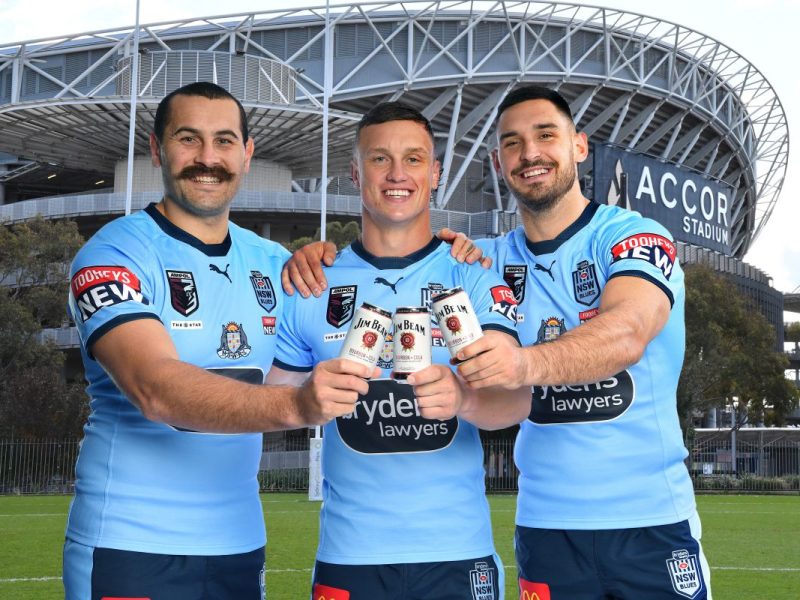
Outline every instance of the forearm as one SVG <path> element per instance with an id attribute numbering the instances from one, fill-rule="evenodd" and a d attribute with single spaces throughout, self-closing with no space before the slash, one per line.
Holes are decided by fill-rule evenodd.
<path id="1" fill-rule="evenodd" d="M 298 428 L 309 424 L 301 409 L 299 388 L 287 385 L 256 385 L 240 382 L 207 372 L 200 368 L 175 359 L 160 362 L 144 381 L 127 385 L 126 394 L 140 409 L 148 419 L 191 430 L 208 432 L 227 433 L 259 432 Z"/>
<path id="2" fill-rule="evenodd" d="M 485 430 L 493 430 L 502 429 L 517 424 L 526 418 L 530 412 L 531 402 L 531 392 L 529 387 L 524 387 L 513 390 L 508 390 L 494 387 L 475 390 L 463 386 L 465 398 L 458 416 L 478 427 Z"/>
<path id="3" fill-rule="evenodd" d="M 577 328 L 563 334 L 555 341 L 522 348 L 525 358 L 526 372 L 524 380 L 527 385 L 551 385 L 588 383 L 598 381 L 618 373 L 639 361 L 648 341 L 642 331 L 627 319 L 605 318 L 598 316 Z"/>

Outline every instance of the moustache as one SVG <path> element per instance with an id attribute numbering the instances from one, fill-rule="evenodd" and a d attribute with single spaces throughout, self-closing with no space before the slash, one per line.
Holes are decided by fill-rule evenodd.
<path id="1" fill-rule="evenodd" d="M 537 167 L 554 168 L 558 165 L 552 162 L 540 161 L 523 161 L 521 165 L 516 168 L 512 170 L 511 174 L 515 176 L 519 174 L 528 169 Z"/>
<path id="2" fill-rule="evenodd" d="M 214 177 L 220 180 L 220 182 L 227 182 L 233 178 L 233 174 L 222 167 L 205 167 L 196 165 L 194 166 L 185 167 L 177 176 L 178 179 L 191 179 L 202 176 L 207 176 Z"/>

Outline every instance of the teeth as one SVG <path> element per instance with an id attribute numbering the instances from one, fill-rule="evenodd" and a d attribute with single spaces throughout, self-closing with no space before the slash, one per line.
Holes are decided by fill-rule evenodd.
<path id="1" fill-rule="evenodd" d="M 549 171 L 545 168 L 538 168 L 533 170 L 524 172 L 522 175 L 526 178 L 534 177 L 540 175 L 547 173 Z"/>
<path id="2" fill-rule="evenodd" d="M 218 183 L 220 182 L 219 178 L 213 177 L 197 177 L 196 176 L 195 181 L 204 184 L 213 184 Z"/>
<path id="3" fill-rule="evenodd" d="M 386 189 L 385 194 L 389 196 L 403 197 L 411 195 L 409 194 L 411 193 L 407 190 L 401 190 L 393 189 L 391 190 L 387 190 Z"/>

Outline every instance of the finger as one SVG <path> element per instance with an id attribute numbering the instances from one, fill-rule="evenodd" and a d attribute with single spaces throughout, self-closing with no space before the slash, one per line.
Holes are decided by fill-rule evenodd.
<path id="1" fill-rule="evenodd" d="M 493 259 L 491 257 L 485 256 L 480 260 L 480 262 L 481 266 L 486 269 L 490 269 L 493 263 Z"/>
<path id="2" fill-rule="evenodd" d="M 296 267 L 296 274 L 315 297 L 319 297 L 322 291 L 318 282 L 319 277 L 322 277 L 322 268 L 318 260 L 309 263 L 308 258 L 305 254 L 296 254 L 292 262 L 292 266 Z M 297 282 L 293 275 L 292 279 L 293 283 L 300 289 L 298 280 Z"/>
<path id="3" fill-rule="evenodd" d="M 294 294 L 295 289 L 291 282 L 288 272 L 287 264 L 286 266 L 285 264 L 281 271 L 281 281 L 282 287 L 285 293 L 290 296 Z"/>
<path id="4" fill-rule="evenodd" d="M 458 262 L 462 263 L 466 261 L 467 257 L 475 250 L 475 246 L 471 241 L 467 239 L 462 246 L 458 253 L 456 258 Z"/>
<path id="5" fill-rule="evenodd" d="M 322 262 L 327 266 L 331 266 L 335 259 L 337 252 L 336 246 L 331 242 L 326 241 L 323 246 Z M 323 272 L 319 281 L 319 282 L 323 290 L 327 288 L 327 283 Z"/>
<path id="6" fill-rule="evenodd" d="M 471 243 L 469 251 L 467 253 L 465 260 L 468 264 L 473 264 L 479 261 L 483 255 L 483 251 L 478 247 Z"/>
<path id="7" fill-rule="evenodd" d="M 293 259 L 291 259 L 286 265 L 286 269 L 288 272 L 288 277 L 294 287 L 295 287 L 302 297 L 307 298 L 311 295 L 311 291 L 300 274 Z"/>
<path id="8" fill-rule="evenodd" d="M 437 237 L 442 240 L 447 242 L 451 242 L 457 235 L 454 231 L 450 229 L 445 227 L 440 230 L 437 234 Z"/>
<path id="9" fill-rule="evenodd" d="M 431 365 L 421 370 L 411 374 L 407 379 L 408 383 L 414 387 L 437 381 L 443 378 L 443 373 L 439 365 Z"/>

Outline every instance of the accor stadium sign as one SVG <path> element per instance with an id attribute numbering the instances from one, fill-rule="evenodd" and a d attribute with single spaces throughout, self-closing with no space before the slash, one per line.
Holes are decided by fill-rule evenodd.
<path id="1" fill-rule="evenodd" d="M 731 211 L 735 191 L 731 186 L 659 160 L 610 146 L 596 144 L 594 148 L 594 198 L 596 202 L 619 205 L 634 210 L 661 223 L 679 240 L 730 255 L 731 251 Z"/>

